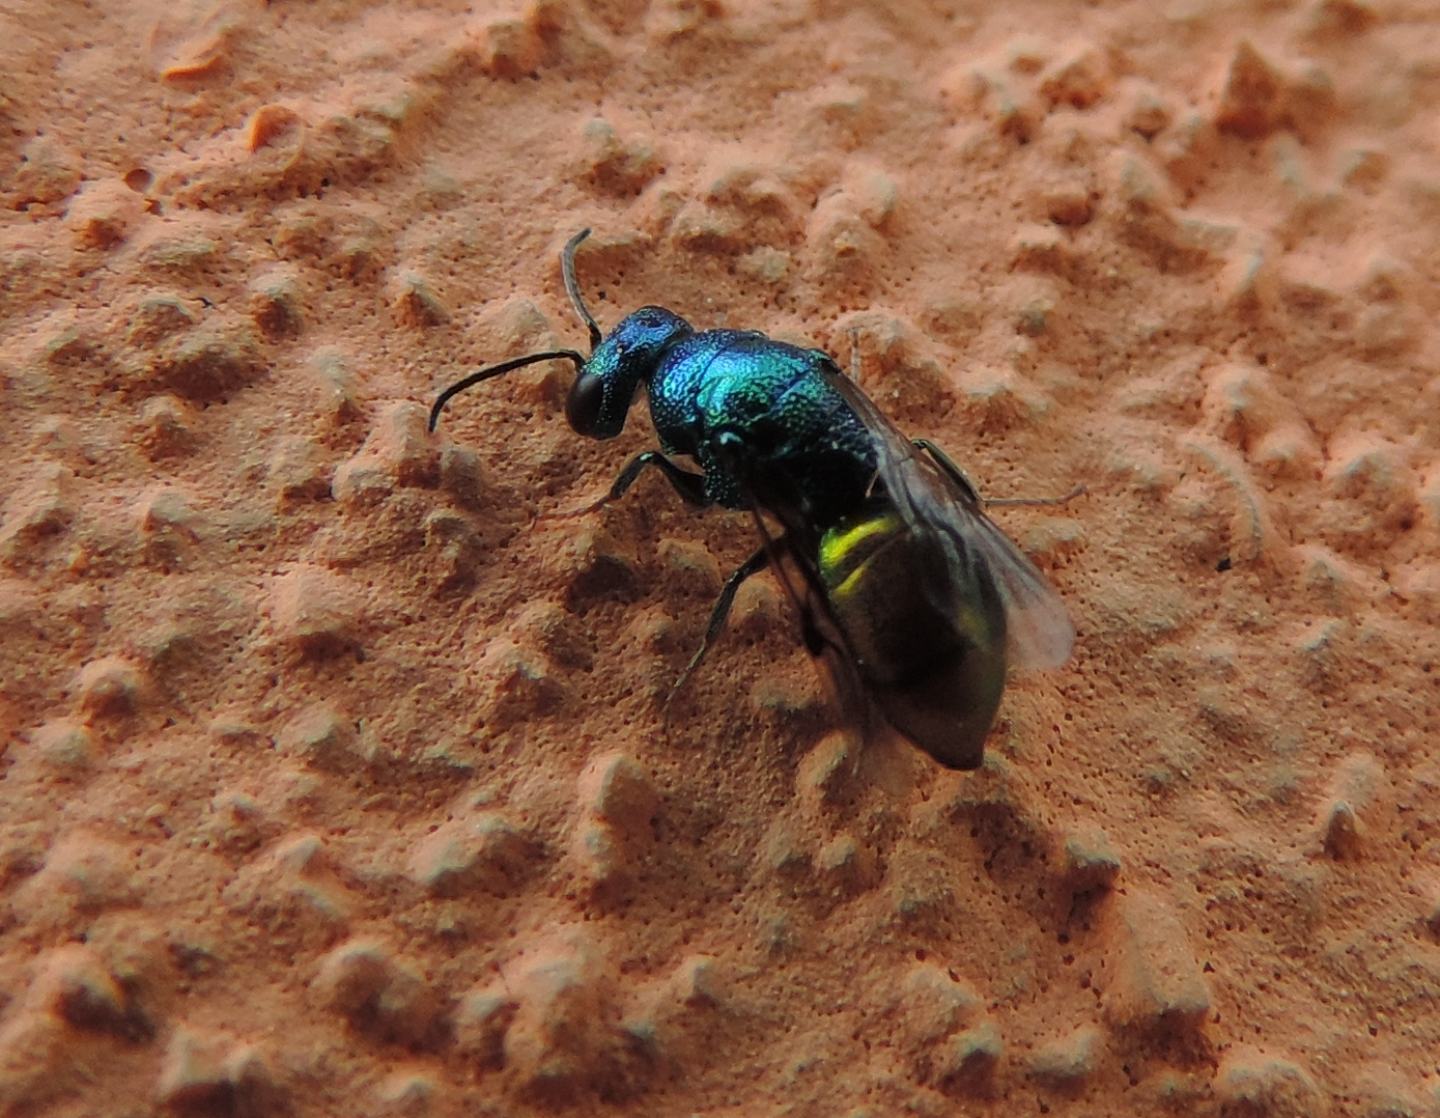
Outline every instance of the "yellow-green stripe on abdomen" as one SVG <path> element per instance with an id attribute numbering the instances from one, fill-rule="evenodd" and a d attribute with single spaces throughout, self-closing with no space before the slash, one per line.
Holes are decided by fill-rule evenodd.
<path id="1" fill-rule="evenodd" d="M 971 572 L 948 561 L 949 540 L 908 528 L 894 511 L 887 508 L 840 523 L 823 535 L 816 559 L 833 618 L 841 630 L 874 701 L 893 725 L 946 763 L 965 768 L 979 763 L 985 735 L 997 709 L 1006 676 L 1004 608 L 983 564 L 973 564 Z"/>

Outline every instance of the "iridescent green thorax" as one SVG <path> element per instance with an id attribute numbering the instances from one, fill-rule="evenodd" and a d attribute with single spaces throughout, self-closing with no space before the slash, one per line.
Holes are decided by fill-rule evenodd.
<path id="1" fill-rule="evenodd" d="M 779 342 L 752 331 L 712 330 L 685 336 L 665 352 L 648 384 L 651 413 L 664 450 L 693 457 L 704 470 L 708 495 L 713 502 L 729 508 L 763 507 L 787 509 L 795 520 L 820 530 L 855 510 L 863 500 L 876 466 L 872 435 L 826 374 L 831 360 L 823 353 Z M 738 437 L 744 447 L 743 463 L 727 460 L 718 450 L 722 432 Z"/>

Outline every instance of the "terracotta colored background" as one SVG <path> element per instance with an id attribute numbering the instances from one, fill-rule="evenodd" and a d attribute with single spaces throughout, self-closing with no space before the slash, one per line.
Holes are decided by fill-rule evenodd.
<path id="1" fill-rule="evenodd" d="M 1413 1115 L 1440 1112 L 1440 649 L 1439 133 L 1440 12 L 1400 0 L 1252 3 L 638 2 L 90 4 L 60 0 L 0 12 L 3 322 L 0 344 L 0 741 L 0 1108 L 6 1115 L 575 1113 Z M 691 512 L 655 477 L 612 509 L 569 520 L 651 436 L 641 408 L 617 443 L 585 442 L 564 425 L 565 368 L 537 366 L 458 400 L 433 439 L 423 417 L 437 387 L 485 361 L 585 339 L 558 286 L 559 245 L 588 223 L 580 280 L 604 325 L 643 302 L 848 353 L 856 332 L 866 387 L 908 430 L 939 439 L 992 495 L 1047 495 L 1085 480 L 1092 495 L 1060 510 L 1006 510 L 1001 521 L 1052 576 L 1082 633 L 1069 667 L 1014 681 L 981 773 L 954 774 L 894 741 L 859 747 L 836 719 L 775 582 L 747 585 L 731 629 L 662 727 L 659 705 L 698 639 L 719 581 L 754 545 L 743 515 Z"/>

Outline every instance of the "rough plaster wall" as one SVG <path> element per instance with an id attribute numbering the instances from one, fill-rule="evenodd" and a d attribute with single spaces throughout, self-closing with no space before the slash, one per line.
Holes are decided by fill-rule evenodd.
<path id="1" fill-rule="evenodd" d="M 586 1113 L 1403 1115 L 1440 1108 L 1440 696 L 1440 390 L 1437 386 L 1440 22 L 1432 5 L 1341 0 L 1240 4 L 598 2 L 87 4 L 58 0 L 1 11 L 0 662 L 0 1108 L 13 1115 Z M 1085 480 L 1091 495 L 1060 510 L 1004 512 L 1002 522 L 1051 575 L 1082 633 L 1068 668 L 1014 681 L 981 773 L 951 774 L 894 741 L 859 746 L 836 718 L 777 585 L 753 579 L 722 642 L 662 725 L 660 704 L 695 645 L 721 579 L 754 545 L 744 516 L 689 511 L 655 478 L 606 511 L 570 519 L 650 437 L 641 407 L 616 443 L 586 443 L 564 425 L 565 368 L 535 367 L 465 396 L 431 438 L 423 417 L 437 387 L 483 362 L 584 339 L 558 284 L 559 245 L 588 223 L 580 280 L 602 324 L 645 302 L 847 353 L 857 336 L 866 388 L 906 429 L 938 439 L 992 495 L 1048 495 Z"/>

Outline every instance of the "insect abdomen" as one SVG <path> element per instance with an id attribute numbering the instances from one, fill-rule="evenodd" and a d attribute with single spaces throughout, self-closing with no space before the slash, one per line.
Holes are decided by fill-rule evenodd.
<path id="1" fill-rule="evenodd" d="M 955 768 L 975 768 L 981 763 L 984 741 L 997 710 L 1006 677 L 1004 607 L 983 565 L 976 565 L 967 579 L 947 557 L 946 540 L 907 528 L 893 509 L 883 508 L 843 521 L 823 535 L 816 561 L 830 610 L 881 713 L 898 730 L 943 763 Z"/>

